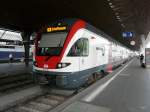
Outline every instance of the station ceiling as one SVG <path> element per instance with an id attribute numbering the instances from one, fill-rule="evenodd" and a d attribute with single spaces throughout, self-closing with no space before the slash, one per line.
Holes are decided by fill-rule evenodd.
<path id="1" fill-rule="evenodd" d="M 31 1 L 25 0 L 4 0 L 6 1 L 1 1 L 0 14 L 0 27 L 8 29 L 15 30 L 23 32 L 34 32 L 38 30 L 41 26 L 51 22 L 57 19 L 66 18 L 79 18 L 83 19 L 94 26 L 108 34 L 115 39 L 119 41 L 130 48 L 134 50 L 138 50 L 140 46 L 141 42 L 140 36 L 143 34 L 146 36 L 148 34 L 150 27 L 150 19 L 149 15 L 150 15 L 149 7 L 150 1 L 148 0 L 29 0 Z M 131 39 L 124 39 L 121 33 L 125 31 L 129 31 L 134 33 L 134 37 Z M 135 46 L 131 46 L 129 42 L 133 40 L 137 43 L 136 44 Z"/>

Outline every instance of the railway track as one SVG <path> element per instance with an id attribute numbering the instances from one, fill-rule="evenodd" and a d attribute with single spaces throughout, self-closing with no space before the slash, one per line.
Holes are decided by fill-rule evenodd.
<path id="1" fill-rule="evenodd" d="M 81 92 L 82 91 L 86 88 L 93 84 L 95 81 L 93 83 L 93 80 L 91 84 L 91 81 L 88 85 L 88 86 L 81 87 L 78 91 L 78 92 L 74 91 L 69 92 L 66 90 L 60 90 L 60 91 L 56 89 L 56 90 L 44 88 L 44 90 L 42 87 L 43 94 L 39 96 L 33 97 L 32 99 L 28 99 L 22 103 L 21 104 L 17 104 L 17 105 L 3 112 L 48 112 L 64 102 L 68 99 L 70 98 L 79 92 Z M 103 77 L 99 77 L 99 79 L 101 78 Z M 68 92 L 63 92 L 66 91 Z"/>
<path id="2" fill-rule="evenodd" d="M 42 95 L 34 97 L 32 99 L 25 101 L 22 103 L 18 104 L 15 106 L 10 108 L 10 109 L 3 111 L 4 112 L 47 112 L 59 105 L 71 97 L 72 97 L 73 94 L 68 95 L 58 94 L 60 93 L 56 94 L 58 93 L 53 93 L 49 92 L 51 93 L 45 93 Z"/>
<path id="3" fill-rule="evenodd" d="M 8 92 L 9 91 L 13 90 L 17 88 L 21 88 L 27 85 L 34 84 L 34 81 L 32 77 L 32 74 L 28 73 L 23 73 L 21 74 L 10 74 L 12 75 L 6 74 L 0 75 L 0 93 Z"/>

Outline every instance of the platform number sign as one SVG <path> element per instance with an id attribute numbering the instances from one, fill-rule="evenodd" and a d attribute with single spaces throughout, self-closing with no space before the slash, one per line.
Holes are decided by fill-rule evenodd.
<path id="1" fill-rule="evenodd" d="M 133 36 L 133 32 L 123 32 L 122 34 L 123 38 L 132 38 Z"/>

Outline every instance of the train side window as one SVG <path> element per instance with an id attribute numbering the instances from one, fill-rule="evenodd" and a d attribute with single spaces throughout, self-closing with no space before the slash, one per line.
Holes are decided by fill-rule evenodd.
<path id="1" fill-rule="evenodd" d="M 77 40 L 73 46 L 71 48 L 68 54 L 68 56 L 88 56 L 89 52 L 89 43 L 88 39 L 84 38 L 80 38 L 82 39 Z"/>

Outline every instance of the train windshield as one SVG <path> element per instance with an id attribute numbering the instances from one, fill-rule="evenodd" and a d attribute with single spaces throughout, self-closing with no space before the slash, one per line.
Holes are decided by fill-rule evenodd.
<path id="1" fill-rule="evenodd" d="M 41 39 L 38 43 L 38 48 L 36 53 L 37 55 L 46 56 L 55 56 L 60 55 L 60 53 L 63 47 L 65 40 L 67 36 L 67 32 L 61 32 L 57 33 L 46 33 L 41 36 Z"/>

